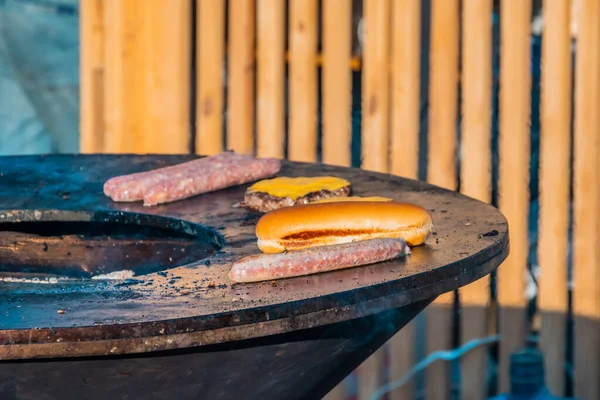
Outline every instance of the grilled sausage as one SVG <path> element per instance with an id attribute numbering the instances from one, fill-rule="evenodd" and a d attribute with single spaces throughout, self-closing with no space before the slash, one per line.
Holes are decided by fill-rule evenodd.
<path id="1" fill-rule="evenodd" d="M 252 255 L 234 262 L 229 273 L 229 278 L 235 282 L 255 282 L 308 275 L 381 262 L 401 257 L 411 252 L 404 239 L 383 238 L 385 239 L 373 239 L 349 243 L 313 247 L 301 250 L 282 253 Z"/>
<path id="2" fill-rule="evenodd" d="M 145 172 L 111 178 L 104 184 L 104 193 L 114 201 L 135 201 L 144 200 L 144 205 L 150 206 L 180 200 L 193 196 L 243 184 L 275 175 L 281 168 L 281 161 L 273 158 L 256 158 L 249 155 L 241 155 L 231 152 L 225 152 L 214 156 L 207 157 L 172 166 Z"/>

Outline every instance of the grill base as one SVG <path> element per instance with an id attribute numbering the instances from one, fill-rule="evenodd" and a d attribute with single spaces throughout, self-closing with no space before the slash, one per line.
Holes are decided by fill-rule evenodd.
<path id="1" fill-rule="evenodd" d="M 140 356 L 24 361 L 0 362 L 0 397 L 4 400 L 27 400 L 31 399 L 58 400 L 74 398 L 91 400 L 120 399 L 239 399 L 274 399 L 299 400 L 320 399 L 325 395 L 428 305 L 432 301 L 422 301 L 409 306 L 335 324 L 278 335 L 217 345 Z"/>

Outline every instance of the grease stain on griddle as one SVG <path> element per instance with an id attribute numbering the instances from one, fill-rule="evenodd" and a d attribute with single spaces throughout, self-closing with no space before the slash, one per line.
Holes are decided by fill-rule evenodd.
<path id="1" fill-rule="evenodd" d="M 263 214 L 256 212 L 251 211 L 247 211 L 246 215 L 245 215 L 240 223 L 240 226 L 255 226 L 258 222 L 258 221 L 262 216 Z"/>
<path id="2" fill-rule="evenodd" d="M 482 237 L 491 237 L 498 236 L 499 234 L 499 232 L 495 229 L 488 232 L 481 234 Z"/>

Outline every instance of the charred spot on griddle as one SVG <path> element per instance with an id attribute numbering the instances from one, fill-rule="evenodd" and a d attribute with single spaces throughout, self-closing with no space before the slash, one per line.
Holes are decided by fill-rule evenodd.
<path id="1" fill-rule="evenodd" d="M 261 213 L 249 210 L 248 210 L 246 214 L 240 223 L 240 226 L 252 226 L 257 224 L 258 220 L 262 217 Z"/>
<path id="2" fill-rule="evenodd" d="M 143 281 L 135 279 L 125 279 L 125 280 L 115 285 L 115 286 L 120 287 L 125 287 L 142 283 Z"/>
<path id="3" fill-rule="evenodd" d="M 482 234 L 483 237 L 491 237 L 496 236 L 500 233 L 495 229 L 488 232 Z"/>

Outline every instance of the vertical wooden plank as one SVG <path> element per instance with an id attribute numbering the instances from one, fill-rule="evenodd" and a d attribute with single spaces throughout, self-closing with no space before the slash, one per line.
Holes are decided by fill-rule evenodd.
<path id="1" fill-rule="evenodd" d="M 344 382 L 343 382 L 339 384 L 326 395 L 323 399 L 324 400 L 347 400 L 347 397 L 345 389 Z"/>
<path id="2" fill-rule="evenodd" d="M 462 116 L 461 157 L 461 193 L 487 203 L 491 202 L 491 160 L 492 64 L 492 0 L 463 1 L 462 10 Z M 489 277 L 484 277 L 460 290 L 461 314 L 461 343 L 465 344 L 469 341 L 487 336 L 488 330 L 488 319 L 487 310 L 490 299 Z M 468 400 L 484 400 L 487 396 L 487 369 L 486 348 L 482 347 L 468 353 L 461 359 L 461 398 Z"/>
<path id="3" fill-rule="evenodd" d="M 191 23 L 190 19 L 191 5 L 188 0 L 154 0 L 150 2 L 142 2 L 143 30 L 139 39 L 142 43 L 137 45 L 143 48 L 143 64 L 136 65 L 137 73 L 144 77 L 142 84 L 144 94 L 141 100 L 144 108 L 140 123 L 144 128 L 140 134 L 144 139 L 144 151 L 148 153 L 169 153 L 182 154 L 189 153 L 190 133 L 190 118 L 191 52 Z"/>
<path id="4" fill-rule="evenodd" d="M 289 160 L 304 162 L 315 162 L 317 158 L 317 67 L 316 63 L 317 49 L 317 20 L 318 12 L 316 0 L 289 0 L 289 45 L 290 49 L 289 72 L 289 87 L 290 97 L 288 155 Z"/>
<path id="5" fill-rule="evenodd" d="M 362 169 L 384 172 L 388 172 L 389 124 L 389 44 L 390 22 L 390 0 L 363 0 L 365 36 L 364 43 L 362 85 Z"/>
<path id="6" fill-rule="evenodd" d="M 391 112 L 390 119 L 391 137 L 390 172 L 397 175 L 413 179 L 418 179 L 420 108 L 419 96 L 420 84 L 421 18 L 421 3 L 413 0 L 392 0 L 391 5 L 391 91 L 390 106 Z M 390 341 L 388 346 L 390 355 L 390 382 L 399 379 L 407 373 L 416 363 L 416 335 L 415 322 L 412 321 L 394 336 Z M 415 394 L 415 388 L 414 379 L 389 394 L 390 400 L 412 399 Z"/>
<path id="7" fill-rule="evenodd" d="M 429 147 L 427 179 L 431 183 L 452 190 L 456 190 L 456 139 L 458 90 L 459 10 L 458 0 L 431 0 L 431 21 L 429 119 L 428 143 Z M 452 347 L 452 319 L 454 293 L 448 293 L 439 297 L 426 311 L 426 350 L 428 354 L 440 350 L 446 350 Z M 437 362 L 428 367 L 426 374 L 427 399 L 443 399 L 449 397 L 449 368 L 447 362 Z"/>
<path id="8" fill-rule="evenodd" d="M 425 310 L 426 332 L 425 343 L 426 341 L 426 354 L 430 354 L 437 351 L 448 350 L 452 349 L 453 343 L 452 329 L 453 327 L 454 293 L 450 292 L 438 297 L 434 303 Z M 449 399 L 451 390 L 450 383 L 450 365 L 447 361 L 439 360 L 428 366 L 425 372 L 425 381 L 426 393 L 425 397 L 429 400 L 444 399 Z"/>
<path id="9" fill-rule="evenodd" d="M 575 317 L 575 357 L 574 362 L 575 384 L 575 397 L 583 399 L 600 399 L 600 298 L 600 271 L 599 228 L 600 178 L 598 169 L 599 165 L 600 115 L 597 108 L 600 103 L 600 3 L 596 0 L 581 0 L 578 30 L 575 94 L 574 182 L 574 212 L 573 253 L 574 275 L 573 309 Z"/>
<path id="10" fill-rule="evenodd" d="M 463 2 L 462 15 L 463 38 L 462 43 L 462 99 L 461 172 L 461 189 L 462 193 L 484 202 L 491 202 L 491 132 L 492 96 L 491 92 L 492 84 L 492 0 L 473 1 Z M 478 293 L 479 299 L 475 301 L 478 306 L 484 305 L 490 296 L 486 293 Z M 472 293 L 463 291 L 467 298 Z"/>
<path id="11" fill-rule="evenodd" d="M 286 2 L 279 0 L 257 0 L 257 70 L 257 155 L 261 157 L 270 157 L 283 158 L 284 152 L 284 73 L 285 31 L 284 23 Z"/>
<path id="12" fill-rule="evenodd" d="M 428 142 L 429 146 L 427 178 L 429 182 L 454 191 L 457 183 L 456 168 L 458 87 L 459 74 L 458 70 L 459 60 L 459 5 L 458 0 L 431 0 L 431 9 L 430 80 L 429 121 Z"/>
<path id="13" fill-rule="evenodd" d="M 255 49 L 255 0 L 229 0 L 229 20 L 228 75 L 229 79 L 227 100 L 228 104 L 227 142 L 228 148 L 242 154 L 252 154 L 254 149 L 254 105 Z"/>
<path id="14" fill-rule="evenodd" d="M 81 39 L 80 56 L 80 94 L 81 98 L 80 147 L 82 153 L 102 152 L 104 148 L 104 109 L 103 105 L 104 93 L 104 61 L 104 0 L 91 0 L 80 3 L 80 35 Z"/>
<path id="15" fill-rule="evenodd" d="M 224 69 L 225 8 L 225 0 L 197 0 L 197 23 L 198 27 L 197 50 L 197 81 L 196 140 L 196 153 L 207 155 L 217 154 L 223 150 L 223 99 L 224 89 L 223 85 Z"/>
<path id="16" fill-rule="evenodd" d="M 322 0 L 323 39 L 322 93 L 323 145 L 323 162 L 327 164 L 346 166 L 351 165 L 351 118 L 352 96 L 352 78 L 350 66 L 351 56 L 352 4 L 350 0 Z"/>
<path id="17" fill-rule="evenodd" d="M 389 381 L 393 382 L 405 376 L 417 362 L 416 345 L 416 321 L 411 321 L 405 327 L 392 337 L 388 343 L 389 359 Z M 414 399 L 416 387 L 414 377 L 402 386 L 390 392 L 388 396 L 390 400 L 395 400 Z"/>
<path id="18" fill-rule="evenodd" d="M 394 0 L 391 5 L 392 25 L 391 70 L 391 164 L 390 173 L 414 179 L 418 179 L 420 108 L 419 94 L 420 86 L 421 31 L 421 3 L 413 0 Z"/>
<path id="19" fill-rule="evenodd" d="M 187 153 L 189 138 L 189 86 L 190 82 L 189 49 L 190 38 L 189 5 L 186 0 L 158 0 L 151 2 L 136 0 L 124 2 L 117 0 L 105 0 L 105 78 L 104 82 L 105 128 L 105 152 L 137 152 Z"/>
<path id="20" fill-rule="evenodd" d="M 139 72 L 145 67 L 141 57 L 142 49 L 139 45 L 143 27 L 140 10 L 144 6 L 140 0 L 133 0 L 125 2 L 118 0 L 105 0 L 105 9 L 104 18 L 105 34 L 104 53 L 105 57 L 104 90 L 104 117 L 105 123 L 104 148 L 106 152 L 118 153 L 127 152 L 144 152 L 145 148 L 144 142 L 142 121 L 143 109 L 143 94 L 140 93 L 142 86 Z"/>
<path id="21" fill-rule="evenodd" d="M 385 383 L 385 374 L 384 370 L 385 366 L 385 349 L 383 346 L 374 353 L 357 368 L 358 388 L 357 400 L 369 400 L 372 394 Z"/>
<path id="22" fill-rule="evenodd" d="M 546 381 L 551 392 L 558 396 L 563 396 L 565 389 L 564 375 L 566 334 L 566 314 L 568 310 L 567 263 L 567 241 L 569 224 L 570 168 L 571 76 L 570 6 L 569 0 L 545 0 L 543 5 L 544 25 L 542 48 L 541 109 L 540 117 L 541 127 L 540 158 L 540 209 L 538 255 L 538 260 L 541 270 L 541 275 L 538 280 L 539 291 L 538 302 L 541 314 L 540 346 L 545 356 Z"/>
<path id="23" fill-rule="evenodd" d="M 507 218 L 509 224 L 511 251 L 506 261 L 498 270 L 498 299 L 500 307 L 499 321 L 502 340 L 500 344 L 499 383 L 499 390 L 505 392 L 509 390 L 509 354 L 523 344 L 526 334 L 525 308 L 526 304 L 525 290 L 526 284 L 525 280 L 529 247 L 528 241 L 529 177 L 530 143 L 530 102 L 531 90 L 530 25 L 532 10 L 532 2 L 516 2 L 512 0 L 501 0 L 501 78 L 499 98 L 500 113 L 499 160 L 499 208 Z"/>
<path id="24" fill-rule="evenodd" d="M 571 11 L 570 18 L 570 31 L 572 39 L 576 39 L 578 35 L 578 22 L 580 17 L 579 13 L 581 8 L 581 4 L 582 0 L 570 0 L 571 7 L 570 10 Z"/>

